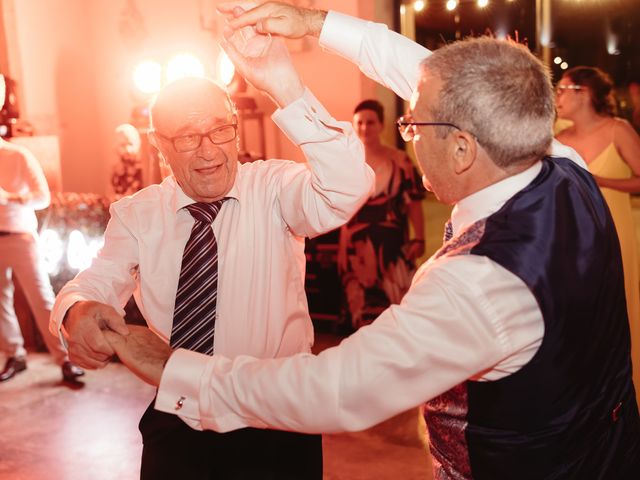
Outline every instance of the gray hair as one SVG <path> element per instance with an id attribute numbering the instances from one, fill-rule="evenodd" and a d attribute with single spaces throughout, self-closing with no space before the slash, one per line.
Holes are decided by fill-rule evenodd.
<path id="1" fill-rule="evenodd" d="M 552 128 L 555 112 L 553 89 L 548 70 L 525 46 L 509 41 L 502 41 L 486 37 L 455 42 L 436 51 L 422 62 L 422 68 L 440 79 L 442 83 L 438 103 L 432 110 L 435 120 L 452 123 L 473 134 L 495 163 L 502 168 L 533 161 L 542 158 L 548 150 L 553 137 Z M 440 129 L 440 135 L 444 135 L 445 129 Z"/>

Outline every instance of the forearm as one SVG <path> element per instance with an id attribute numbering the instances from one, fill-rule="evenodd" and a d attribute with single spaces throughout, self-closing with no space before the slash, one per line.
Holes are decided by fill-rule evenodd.
<path id="1" fill-rule="evenodd" d="M 200 424 L 202 428 L 224 432 L 248 426 L 263 428 L 267 427 L 311 433 L 328 433 L 342 431 L 359 431 L 439 395 L 475 374 L 496 364 L 507 354 L 501 338 L 505 333 L 499 331 L 492 316 L 495 312 L 478 315 L 477 303 L 490 306 L 485 298 L 478 298 L 474 288 L 464 284 L 455 288 L 467 290 L 468 301 L 447 306 L 448 286 L 435 287 L 431 281 L 415 284 L 400 305 L 391 306 L 372 324 L 361 329 L 338 346 L 324 351 L 320 355 L 300 354 L 289 358 L 261 360 L 245 357 L 230 359 L 218 356 L 209 357 L 181 350 L 174 353 L 167 364 L 160 384 L 156 409 L 185 417 Z M 174 408 L 181 397 L 183 406 L 178 411 Z"/>
<path id="2" fill-rule="evenodd" d="M 362 72 L 375 81 L 393 90 L 397 95 L 406 100 L 410 98 L 417 85 L 420 74 L 420 62 L 432 52 L 410 39 L 388 29 L 386 25 L 370 22 L 332 11 L 326 17 L 320 37 L 320 45 L 358 65 Z"/>
<path id="3" fill-rule="evenodd" d="M 627 193 L 640 193 L 640 177 L 634 177 L 629 178 L 625 179 L 617 179 L 601 177 L 597 177 L 597 182 L 600 187 L 607 188 Z"/>
<path id="4" fill-rule="evenodd" d="M 412 226 L 414 233 L 414 239 L 424 240 L 425 236 L 424 223 L 424 219 L 421 201 L 411 201 L 408 206 L 408 216 Z"/>
<path id="5" fill-rule="evenodd" d="M 374 174 L 365 162 L 362 144 L 357 138 L 350 123 L 336 121 L 330 115 L 308 90 L 304 97 L 284 111 L 276 112 L 274 120 L 292 142 L 300 146 L 307 158 L 308 168 L 297 166 L 291 168 L 282 175 L 278 193 L 283 219 L 295 234 L 305 236 L 313 236 L 335 228 L 346 222 L 369 197 L 374 181 Z"/>
<path id="6" fill-rule="evenodd" d="M 306 28 L 309 36 L 320 37 L 328 12 L 324 10 L 313 9 L 309 9 L 306 11 L 305 20 Z"/>

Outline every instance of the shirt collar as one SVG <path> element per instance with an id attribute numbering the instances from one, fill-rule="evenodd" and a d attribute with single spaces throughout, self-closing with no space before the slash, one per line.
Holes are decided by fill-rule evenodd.
<path id="1" fill-rule="evenodd" d="M 542 169 L 542 162 L 538 162 L 522 172 L 504 179 L 470 195 L 457 202 L 452 211 L 451 218 L 454 236 L 477 221 L 487 217 L 499 210 L 509 199 L 532 182 Z"/>

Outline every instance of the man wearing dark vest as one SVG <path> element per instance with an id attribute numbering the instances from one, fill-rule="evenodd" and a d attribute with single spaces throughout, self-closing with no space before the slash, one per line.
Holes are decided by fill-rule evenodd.
<path id="1" fill-rule="evenodd" d="M 182 401 L 197 402 L 195 418 L 205 430 L 229 431 L 248 426 L 308 432 L 358 431 L 424 402 L 436 479 L 640 478 L 640 423 L 631 376 L 630 345 L 619 244 L 610 213 L 590 173 L 566 158 L 548 156 L 554 116 L 553 88 L 546 68 L 523 46 L 486 37 L 451 44 L 426 57 L 415 71 L 418 78 L 409 114 L 397 122 L 402 136 L 413 143 L 425 186 L 444 202 L 454 205 L 443 247 L 420 268 L 402 302 L 387 309 L 380 317 L 335 347 L 316 356 L 304 354 L 282 359 L 208 357 L 181 349 L 167 352 L 148 331 L 135 331 L 126 338 L 110 332 L 107 337 L 128 367 L 148 381 L 159 386 L 159 397 L 165 397 L 166 413 L 180 413 Z M 312 12 L 271 2 L 235 20 L 232 25 L 255 24 L 259 31 L 295 36 L 324 33 L 326 12 Z M 402 85 L 402 75 L 396 74 L 388 84 Z M 383 76 L 388 65 L 381 63 L 377 73 Z M 378 50 L 387 48 L 381 39 Z"/>

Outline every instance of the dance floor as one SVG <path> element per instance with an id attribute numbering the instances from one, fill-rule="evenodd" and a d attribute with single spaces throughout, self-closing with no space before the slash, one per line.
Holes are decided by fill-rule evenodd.
<path id="1" fill-rule="evenodd" d="M 68 480 L 132 480 L 138 478 L 141 442 L 137 426 L 140 417 L 154 394 L 154 389 L 138 380 L 119 363 L 113 363 L 103 370 L 87 372 L 82 384 L 75 387 L 62 382 L 59 368 L 44 353 L 30 353 L 27 370 L 8 382 L 0 383 L 0 480 L 40 480 L 45 479 Z M 431 479 L 431 469 L 426 448 L 423 444 L 423 428 L 417 411 L 410 411 L 364 432 L 324 436 L 324 479 L 329 480 L 404 480 Z M 339 339 L 329 334 L 319 334 L 317 341 L 318 349 L 336 343 Z"/>

